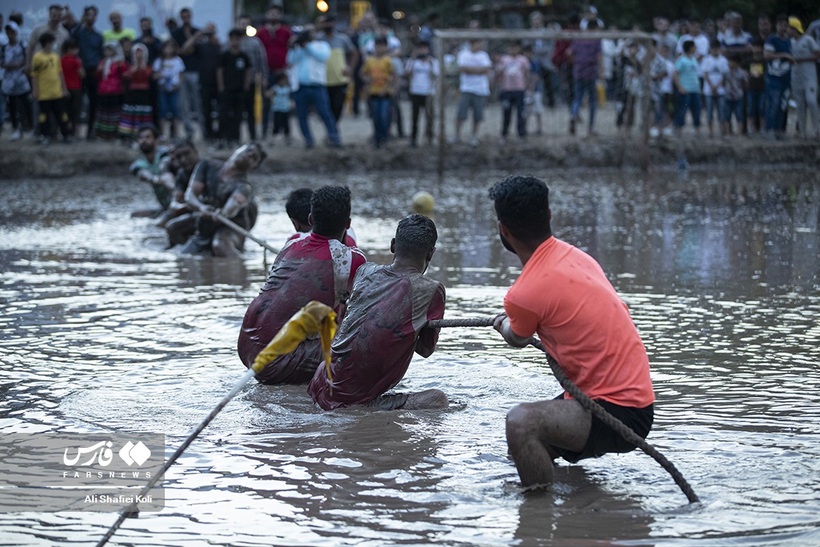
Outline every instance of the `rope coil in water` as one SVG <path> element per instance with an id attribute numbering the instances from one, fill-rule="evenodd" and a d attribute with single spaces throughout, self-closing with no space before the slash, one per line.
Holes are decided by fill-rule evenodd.
<path id="1" fill-rule="evenodd" d="M 584 407 L 609 427 L 618 433 L 627 441 L 639 448 L 658 462 L 672 477 L 675 482 L 686 496 L 690 503 L 696 503 L 700 501 L 693 489 L 675 466 L 655 448 L 581 391 L 566 375 L 555 360 L 546 350 L 538 339 L 532 337 L 530 344 L 545 353 L 550 368 L 562 387 Z M 427 325 L 434 328 L 449 327 L 484 327 L 493 325 L 495 318 L 484 318 L 446 319 L 429 321 Z"/>

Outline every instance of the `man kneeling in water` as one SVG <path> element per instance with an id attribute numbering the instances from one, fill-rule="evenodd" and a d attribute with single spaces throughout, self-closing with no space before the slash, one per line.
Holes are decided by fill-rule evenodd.
<path id="1" fill-rule="evenodd" d="M 224 164 L 205 160 L 197 165 L 186 190 L 185 201 L 200 214 L 195 235 L 182 248 L 182 253 L 195 254 L 211 251 L 214 256 L 238 257 L 243 249 L 245 237 L 219 221 L 219 216 L 227 218 L 246 230 L 250 230 L 255 224 L 258 211 L 256 203 L 253 199 L 253 189 L 247 180 L 248 173 L 259 166 L 267 155 L 257 143 L 250 143 L 242 146 L 235 150 Z"/>
<path id="2" fill-rule="evenodd" d="M 308 387 L 308 392 L 316 403 L 326 410 L 355 405 L 366 405 L 380 410 L 431 408 L 442 408 L 448 405 L 447 396 L 435 388 L 417 393 L 384 394 L 404 377 L 415 351 L 426 358 L 434 352 L 440 329 L 426 326 L 428 321 L 441 319 L 444 313 L 445 291 L 442 284 L 423 275 L 434 253 L 437 234 L 434 222 L 423 215 L 415 214 L 400 220 L 390 251 L 396 254 L 391 265 L 384 266 L 370 263 L 362 266 L 356 275 L 346 314 L 333 341 L 330 377 L 324 364 L 318 367 Z"/>

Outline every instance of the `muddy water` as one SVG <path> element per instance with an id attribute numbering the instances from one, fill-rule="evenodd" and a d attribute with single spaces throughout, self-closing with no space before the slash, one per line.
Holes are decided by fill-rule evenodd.
<path id="1" fill-rule="evenodd" d="M 812 172 L 759 171 L 642 175 L 616 172 L 551 172 L 555 233 L 595 255 L 629 305 L 650 353 L 657 396 L 656 426 L 648 439 L 680 469 L 704 501 L 691 507 L 667 474 L 649 457 L 638 452 L 558 467 L 556 482 L 548 492 L 523 493 L 507 454 L 502 430 L 505 411 L 516 402 L 553 397 L 561 390 L 535 350 L 508 349 L 490 329 L 447 329 L 434 356 L 414 361 L 401 389 L 442 388 L 454 402 L 448 412 L 319 412 L 299 387 L 248 386 L 213 422 L 166 476 L 166 509 L 127 521 L 114 537 L 115 543 L 141 545 L 602 545 L 820 545 L 820 278 L 820 182 Z M 163 234 L 147 220 L 127 218 L 131 210 L 152 205 L 147 189 L 129 180 L 78 179 L 4 182 L 0 190 L 0 394 L 0 433 L 149 431 L 167 434 L 168 455 L 234 384 L 244 370 L 233 352 L 240 319 L 264 280 L 263 251 L 251 243 L 242 262 L 182 257 L 164 250 Z M 344 177 L 355 197 L 353 225 L 370 260 L 387 261 L 389 239 L 413 192 L 423 188 L 436 194 L 440 243 L 430 274 L 448 287 L 447 317 L 488 316 L 500 311 L 503 294 L 520 270 L 517 261 L 499 245 L 486 188 L 500 173 L 479 178 L 418 181 L 408 176 Z M 0 545 L 35 545 L 96 542 L 115 519 L 113 514 L 64 513 L 0 514 Z M 291 188 L 327 183 L 296 175 L 256 181 L 262 211 L 255 233 L 278 247 L 291 232 L 282 204 Z"/>

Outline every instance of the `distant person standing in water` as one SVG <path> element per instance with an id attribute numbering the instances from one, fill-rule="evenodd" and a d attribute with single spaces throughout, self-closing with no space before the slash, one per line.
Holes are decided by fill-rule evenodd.
<path id="1" fill-rule="evenodd" d="M 534 333 L 576 386 L 642 438 L 647 437 L 652 425 L 654 396 L 647 353 L 626 305 L 618 295 L 598 263 L 589 255 L 552 235 L 548 188 L 542 180 L 527 176 L 510 176 L 496 183 L 489 191 L 494 201 L 501 243 L 520 258 L 523 269 L 504 299 L 505 315 L 498 316 L 494 326 L 511 346 L 525 347 Z M 507 443 L 523 486 L 533 486 L 552 482 L 554 470 L 553 460 L 559 456 L 573 463 L 586 458 L 634 450 L 635 446 L 625 440 L 565 392 L 556 399 L 519 404 L 509 411 L 506 420 Z"/>

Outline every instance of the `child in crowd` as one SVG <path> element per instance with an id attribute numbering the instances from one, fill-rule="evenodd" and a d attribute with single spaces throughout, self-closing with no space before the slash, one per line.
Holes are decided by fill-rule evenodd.
<path id="1" fill-rule="evenodd" d="M 77 41 L 72 38 L 63 43 L 62 54 L 60 61 L 64 79 L 68 95 L 65 102 L 65 109 L 67 113 L 72 134 L 72 136 L 76 136 L 77 126 L 79 122 L 83 103 L 82 83 L 85 76 L 85 71 L 81 60 L 78 55 L 79 49 Z"/>
<path id="2" fill-rule="evenodd" d="M 407 60 L 405 71 L 409 79 L 409 93 L 412 110 L 412 125 L 410 146 L 416 147 L 418 134 L 420 113 L 424 111 L 426 129 L 425 133 L 428 144 L 432 144 L 433 136 L 433 96 L 435 95 L 436 81 L 439 76 L 439 67 L 438 60 L 432 57 L 430 53 L 430 44 L 424 40 L 417 44 L 412 58 Z"/>
<path id="3" fill-rule="evenodd" d="M 676 107 L 676 116 L 675 123 L 676 131 L 680 135 L 684 126 L 687 109 L 691 113 L 695 134 L 700 135 L 700 96 L 699 65 L 695 56 L 696 48 L 693 40 L 685 40 L 682 45 L 682 53 L 675 62 L 674 82 L 678 93 L 678 101 Z"/>
<path id="4" fill-rule="evenodd" d="M 153 78 L 157 81 L 159 101 L 160 118 L 169 124 L 169 137 L 174 138 L 176 134 L 176 124 L 180 117 L 178 102 L 181 76 L 185 69 L 184 63 L 177 53 L 177 43 L 173 40 L 169 40 L 163 43 L 161 56 L 156 59 L 152 68 Z M 160 134 L 164 135 L 163 127 L 160 127 Z"/>
<path id="5" fill-rule="evenodd" d="M 742 134 L 742 129 L 745 124 L 745 116 L 744 103 L 743 99 L 749 86 L 749 73 L 741 67 L 736 57 L 732 57 L 729 61 L 729 72 L 725 79 L 725 89 L 726 105 L 724 122 L 728 133 L 733 133 L 731 123 L 733 114 L 738 125 L 738 129 L 737 133 Z"/>
<path id="6" fill-rule="evenodd" d="M 288 75 L 284 71 L 277 76 L 273 86 L 268 89 L 266 93 L 271 100 L 271 109 L 273 120 L 273 139 L 281 132 L 288 146 L 292 142 L 290 130 L 290 117 L 293 110 L 293 105 L 292 92 Z"/>
<path id="7" fill-rule="evenodd" d="M 523 54 L 530 61 L 530 66 L 527 91 L 525 95 L 525 115 L 528 121 L 531 116 L 535 118 L 536 122 L 536 127 L 535 134 L 540 136 L 543 132 L 543 122 L 544 104 L 543 100 L 544 80 L 542 77 L 544 70 L 542 66 L 541 60 L 534 56 L 532 45 L 526 45 L 523 49 Z"/>
<path id="8" fill-rule="evenodd" d="M 642 67 L 638 59 L 638 44 L 632 41 L 628 41 L 621 57 L 620 69 L 622 73 L 622 87 L 620 91 L 622 100 L 620 101 L 616 120 L 616 124 L 622 134 L 628 135 L 634 125 L 636 107 L 640 103 L 639 98 L 643 96 Z"/>
<path id="9" fill-rule="evenodd" d="M 95 130 L 97 137 L 105 139 L 117 139 L 119 126 L 125 89 L 124 80 L 124 75 L 128 67 L 124 61 L 119 42 L 115 41 L 108 41 L 104 47 L 104 57 L 100 62 L 97 69 L 97 81 L 98 109 Z"/>
<path id="10" fill-rule="evenodd" d="M 71 131 L 68 118 L 64 108 L 67 91 L 63 76 L 59 55 L 52 50 L 56 40 L 54 34 L 45 31 L 39 38 L 41 50 L 35 53 L 32 59 L 31 72 L 34 99 L 38 101 L 39 111 L 40 144 L 49 144 L 49 119 L 51 115 L 59 127 L 65 142 L 71 142 Z"/>
<path id="11" fill-rule="evenodd" d="M 153 105 L 151 89 L 152 70 L 148 63 L 149 52 L 146 46 L 141 43 L 137 43 L 132 46 L 132 61 L 124 75 L 128 88 L 125 97 L 119 129 L 121 136 L 130 142 L 136 139 L 139 127 L 153 123 Z"/>
<path id="12" fill-rule="evenodd" d="M 517 130 L 518 137 L 523 139 L 526 135 L 526 118 L 524 112 L 524 101 L 530 70 L 530 62 L 521 52 L 521 43 L 514 42 L 509 45 L 506 55 L 501 56 L 496 67 L 496 72 L 500 85 L 500 93 L 499 97 L 501 101 L 503 114 L 500 144 L 504 145 L 508 134 L 513 108 L 516 110 Z"/>
<path id="13" fill-rule="evenodd" d="M 670 123 L 672 114 L 674 110 L 673 93 L 673 84 L 674 64 L 669 58 L 669 46 L 662 43 L 650 65 L 650 71 L 652 98 L 655 114 L 654 124 L 650 129 L 650 137 L 657 137 L 662 134 L 667 135 L 671 134 L 671 128 Z"/>
<path id="14" fill-rule="evenodd" d="M 369 98 L 370 111 L 374 126 L 374 144 L 377 149 L 383 146 L 387 140 L 390 117 L 391 101 L 395 77 L 395 69 L 391 59 L 387 54 L 387 39 L 383 37 L 376 37 L 374 46 L 376 52 L 365 60 L 361 72 L 362 78 L 366 85 Z"/>
<path id="15" fill-rule="evenodd" d="M 29 100 L 31 89 L 28 77 L 25 72 L 27 44 L 19 39 L 19 26 L 13 21 L 9 21 L 5 26 L 5 31 L 9 42 L 0 49 L 0 65 L 5 71 L 2 83 L 3 94 L 8 98 L 9 114 L 12 124 L 12 134 L 10 140 L 15 141 L 21 139 L 23 130 L 28 130 L 32 123 L 32 109 Z"/>
<path id="16" fill-rule="evenodd" d="M 721 134 L 726 135 L 725 112 L 725 92 L 724 81 L 729 72 L 728 60 L 721 54 L 719 42 L 713 40 L 710 44 L 709 54 L 702 59 L 700 65 L 700 73 L 703 78 L 703 93 L 708 127 L 709 137 L 713 137 L 713 119 L 717 116 Z"/>

